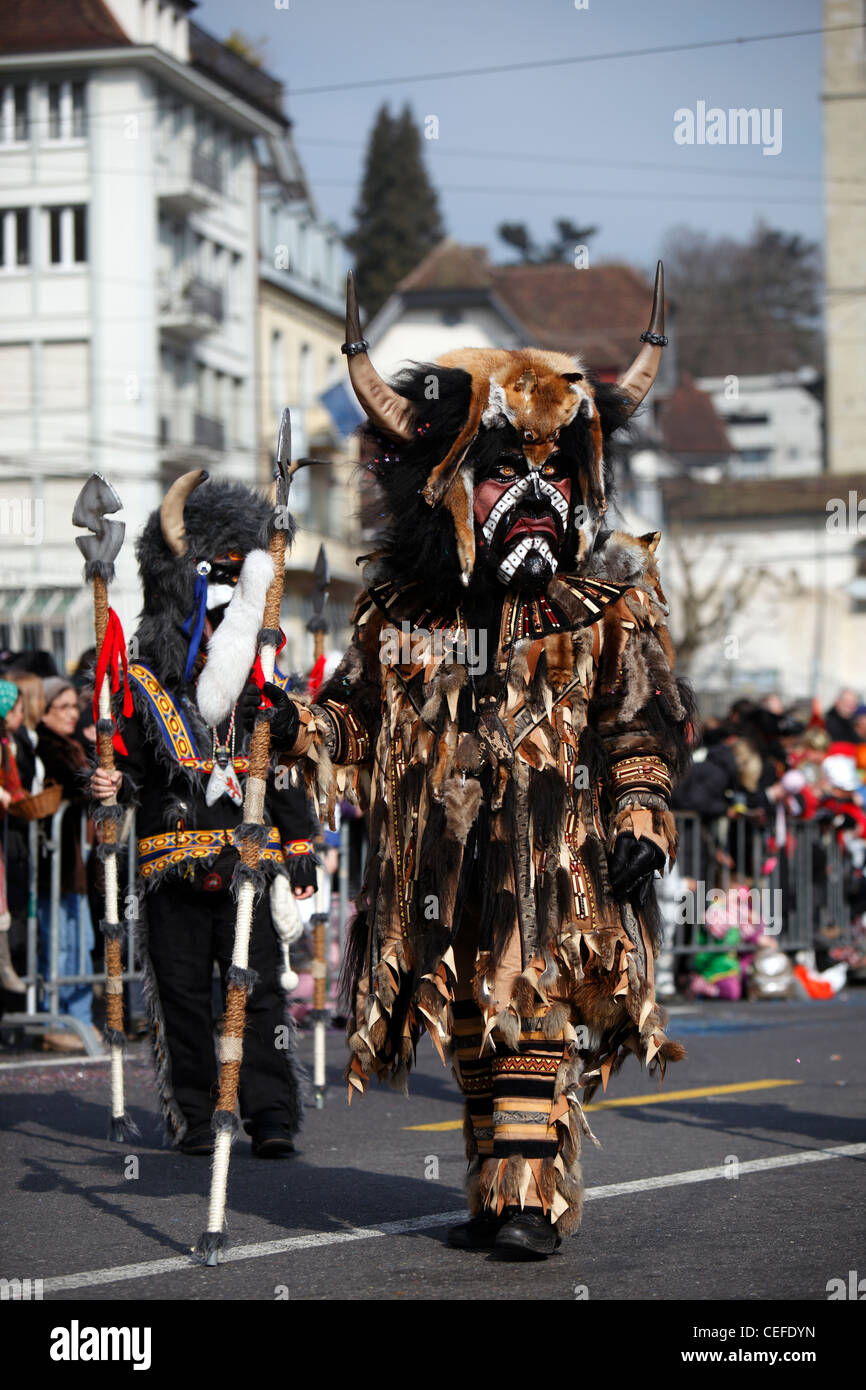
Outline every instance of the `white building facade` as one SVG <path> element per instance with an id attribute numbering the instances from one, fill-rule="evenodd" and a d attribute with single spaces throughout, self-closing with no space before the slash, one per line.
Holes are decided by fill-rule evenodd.
<path id="1" fill-rule="evenodd" d="M 721 418 L 735 451 L 725 472 L 732 477 L 753 478 L 815 475 L 823 470 L 823 409 L 818 372 L 813 368 L 803 368 L 798 371 L 750 376 L 700 379 L 696 384 L 711 397 L 714 407 Z"/>
<path id="2" fill-rule="evenodd" d="M 38 51 L 0 55 L 0 298 L 0 647 L 51 649 L 62 671 L 91 643 L 90 606 L 70 518 L 75 498 L 91 471 L 104 473 L 123 500 L 127 534 L 112 600 L 129 632 L 140 604 L 132 541 L 171 480 L 189 467 L 204 466 L 216 476 L 254 482 L 257 464 L 256 330 L 258 270 L 256 139 L 277 139 L 285 129 L 277 108 L 278 85 L 194 29 L 184 2 L 114 0 L 106 8 L 122 32 L 117 44 Z M 213 48 L 225 54 L 227 81 L 210 64 Z"/>

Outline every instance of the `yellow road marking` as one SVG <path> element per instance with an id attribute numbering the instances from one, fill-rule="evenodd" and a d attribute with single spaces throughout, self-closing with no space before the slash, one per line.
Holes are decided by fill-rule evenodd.
<path id="1" fill-rule="evenodd" d="M 603 1100 L 588 1104 L 583 1107 L 586 1112 L 604 1108 L 638 1106 L 764 1089 L 801 1084 L 798 1079 L 765 1079 L 755 1081 L 645 1095 Z M 451 1121 L 402 1127 L 406 1129 L 417 1131 L 445 1131 L 463 1129 L 463 1120 Z"/>

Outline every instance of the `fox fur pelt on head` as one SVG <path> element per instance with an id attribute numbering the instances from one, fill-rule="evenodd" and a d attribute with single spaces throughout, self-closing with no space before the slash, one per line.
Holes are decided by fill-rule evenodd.
<path id="1" fill-rule="evenodd" d="M 190 637 L 181 630 L 194 605 L 197 562 L 233 552 L 245 557 L 251 550 L 267 545 L 267 528 L 273 512 L 272 503 L 255 491 L 240 484 L 208 480 L 187 499 L 183 514 L 187 543 L 186 553 L 180 557 L 170 549 L 163 535 L 158 508 L 151 514 L 137 542 L 136 549 L 143 592 L 143 608 L 134 646 L 135 656 L 151 668 L 162 684 L 170 689 L 182 685 Z M 286 537 L 290 544 L 296 527 L 292 520 Z"/>
<path id="2" fill-rule="evenodd" d="M 455 607 L 467 599 L 467 589 L 462 582 L 454 515 L 448 505 L 431 505 L 424 497 L 425 486 L 436 465 L 446 459 L 465 428 L 473 403 L 473 377 L 464 369 L 433 363 L 413 365 L 394 379 L 394 388 L 415 405 L 419 424 L 413 439 L 408 442 L 388 440 L 368 426 L 365 435 L 370 470 L 378 483 L 384 516 L 375 559 L 368 573 L 369 582 L 417 583 L 419 595 L 428 591 L 441 609 Z M 617 387 L 586 378 L 598 413 L 592 422 L 581 411 L 560 431 L 559 452 L 568 460 L 575 485 L 574 502 L 582 498 L 592 514 L 597 509 L 593 486 L 596 446 L 593 430 L 599 426 L 605 447 L 603 464 L 604 494 L 610 499 L 614 484 L 609 438 L 628 421 L 630 408 Z M 479 477 L 483 467 L 511 445 L 522 449 L 524 442 L 517 431 L 504 417 L 492 425 L 481 424 L 460 472 Z M 571 529 L 560 567 L 573 570 L 577 551 L 577 538 Z M 469 594 L 486 586 L 477 565 L 469 584 Z M 436 382 L 436 398 L 429 398 L 431 380 Z M 461 477 L 455 478 L 453 489 L 461 487 Z"/>

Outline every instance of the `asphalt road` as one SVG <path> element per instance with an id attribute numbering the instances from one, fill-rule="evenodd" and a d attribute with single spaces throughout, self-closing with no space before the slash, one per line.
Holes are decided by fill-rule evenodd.
<path id="1" fill-rule="evenodd" d="M 444 1233 L 462 1210 L 463 1153 L 457 1088 L 425 1039 L 408 1099 L 377 1087 L 347 1109 L 341 1077 L 345 1044 L 337 1032 L 328 1037 L 330 1090 L 323 1110 L 308 1109 L 299 1155 L 283 1163 L 254 1160 L 244 1137 L 233 1151 L 229 1199 L 230 1258 L 214 1270 L 196 1265 L 188 1253 L 205 1224 L 210 1163 L 162 1149 L 149 1064 L 142 1047 L 133 1049 L 127 1066 L 129 1107 L 144 1136 L 134 1146 L 118 1147 L 104 1140 L 108 1078 L 105 1064 L 0 1064 L 2 1127 L 0 1277 L 41 1279 L 43 1300 L 539 1300 L 828 1300 L 828 1281 L 866 1272 L 864 1197 L 866 1114 L 863 1059 L 866 989 L 828 1003 L 702 1004 L 674 1009 L 669 1033 L 687 1044 L 688 1060 L 670 1069 L 662 1092 L 630 1061 L 589 1116 L 603 1147 L 583 1147 L 588 1196 L 582 1232 L 545 1263 L 521 1264 L 447 1249 Z M 302 1055 L 311 1061 L 311 1040 L 302 1039 Z"/>

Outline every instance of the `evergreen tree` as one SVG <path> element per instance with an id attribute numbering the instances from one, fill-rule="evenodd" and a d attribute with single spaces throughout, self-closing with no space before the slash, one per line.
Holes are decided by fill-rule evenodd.
<path id="1" fill-rule="evenodd" d="M 436 193 L 424 168 L 420 132 L 407 105 L 400 114 L 392 117 L 386 104 L 379 111 L 369 141 L 359 202 L 354 211 L 355 226 L 345 243 L 354 257 L 359 298 L 368 315 L 377 313 L 399 281 L 445 236 Z"/>

